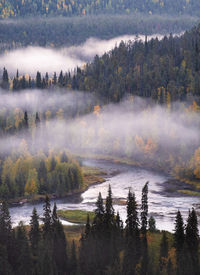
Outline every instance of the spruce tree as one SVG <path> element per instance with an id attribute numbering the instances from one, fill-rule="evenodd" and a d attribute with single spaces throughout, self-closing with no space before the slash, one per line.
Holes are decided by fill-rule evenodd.
<path id="1" fill-rule="evenodd" d="M 30 226 L 29 237 L 32 251 L 33 255 L 37 255 L 38 246 L 40 241 L 41 234 L 39 226 L 39 216 L 38 216 L 36 208 L 34 207 L 31 218 L 30 222 Z"/>
<path id="2" fill-rule="evenodd" d="M 22 275 L 27 275 L 31 274 L 32 270 L 32 262 L 31 257 L 30 250 L 27 237 L 25 228 L 22 222 L 20 222 L 18 227 L 17 230 L 16 236 L 17 248 L 17 259 L 16 274 L 19 275 L 24 274 Z"/>
<path id="3" fill-rule="evenodd" d="M 104 209 L 103 200 L 101 194 L 102 193 L 99 193 L 98 198 L 96 203 L 95 216 L 93 221 L 93 225 L 92 227 L 93 231 L 99 231 L 100 229 L 100 232 L 103 228 L 104 215 L 105 211 Z"/>
<path id="4" fill-rule="evenodd" d="M 52 227 L 51 210 L 50 201 L 48 196 L 46 196 L 45 201 L 43 207 L 44 214 L 43 219 L 43 229 L 42 227 L 44 239 L 49 238 L 50 238 L 50 236 L 52 231 Z"/>
<path id="5" fill-rule="evenodd" d="M 124 256 L 123 263 L 123 274 L 132 275 L 136 274 L 136 267 L 139 261 L 140 255 L 140 243 L 139 224 L 138 213 L 137 209 L 137 205 L 135 197 L 135 194 L 133 193 L 129 190 L 127 202 L 127 210 L 126 229 L 125 227 L 126 233 L 126 239 Z"/>
<path id="6" fill-rule="evenodd" d="M 199 275 L 199 262 L 198 257 L 199 237 L 198 224 L 196 212 L 193 207 L 192 210 L 189 214 L 186 227 L 186 233 L 185 238 L 187 247 L 188 255 L 188 270 L 191 270 L 191 274 L 197 275 L 198 273 Z"/>
<path id="7" fill-rule="evenodd" d="M 36 86 L 39 90 L 40 88 L 41 90 L 42 86 L 41 73 L 39 72 L 37 72 L 36 79 Z"/>
<path id="8" fill-rule="evenodd" d="M 104 218 L 105 228 L 110 231 L 114 225 L 114 211 L 112 199 L 112 192 L 111 187 L 109 184 L 108 193 L 108 194 L 106 198 L 105 209 L 105 213 Z"/>
<path id="9" fill-rule="evenodd" d="M 177 274 L 180 275 L 184 274 L 184 244 L 185 240 L 184 227 L 183 219 L 181 214 L 180 211 L 178 211 L 176 216 L 175 223 L 174 241 L 174 247 L 176 248 L 176 252 L 177 270 Z"/>
<path id="10" fill-rule="evenodd" d="M 52 236 L 53 248 L 52 253 L 53 253 L 52 257 L 56 271 L 59 274 L 64 274 L 67 268 L 67 257 L 66 250 L 67 244 L 63 227 L 58 217 L 57 212 L 57 207 L 55 202 L 54 205 L 52 215 Z"/>
<path id="11" fill-rule="evenodd" d="M 4 66 L 3 70 L 2 85 L 1 85 L 3 89 L 8 89 L 9 87 L 9 79 L 7 70 L 6 70 Z"/>
<path id="12" fill-rule="evenodd" d="M 36 128 L 38 126 L 40 122 L 40 118 L 39 117 L 38 112 L 36 112 L 35 122 Z"/>
<path id="13" fill-rule="evenodd" d="M 147 274 L 148 270 L 148 248 L 147 239 L 146 232 L 147 234 L 148 216 L 148 181 L 144 186 L 142 190 L 141 209 L 141 224 L 142 242 L 142 255 L 141 270 L 141 274 L 143 275 Z"/>
<path id="14" fill-rule="evenodd" d="M 155 232 L 156 230 L 156 222 L 153 216 L 152 215 L 149 219 L 148 223 L 149 225 L 149 231 L 151 232 Z"/>
<path id="15" fill-rule="evenodd" d="M 28 115 L 26 110 L 24 113 L 24 121 L 23 122 L 25 130 L 26 128 L 27 130 L 29 126 L 28 121 Z"/>
<path id="16" fill-rule="evenodd" d="M 148 222 L 148 181 L 144 186 L 142 190 L 142 194 L 141 207 L 141 231 L 143 235 L 146 235 L 147 228 Z"/>
<path id="17" fill-rule="evenodd" d="M 11 219 L 7 203 L 6 201 L 3 201 L 0 210 L 0 244 L 3 245 L 7 246 L 9 243 L 11 238 L 12 228 L 11 223 Z"/>

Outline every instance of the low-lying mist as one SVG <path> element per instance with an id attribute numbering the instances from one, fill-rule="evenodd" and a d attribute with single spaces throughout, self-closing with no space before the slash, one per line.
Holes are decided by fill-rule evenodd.
<path id="1" fill-rule="evenodd" d="M 43 75 L 47 72 L 52 75 L 55 71 L 58 75 L 62 69 L 64 72 L 73 70 L 78 66 L 82 66 L 93 59 L 95 55 L 101 55 L 111 50 L 122 41 L 126 41 L 139 39 L 144 41 L 145 37 L 144 35 L 137 36 L 135 35 L 124 35 L 126 36 L 121 36 L 108 40 L 103 40 L 95 38 L 90 38 L 84 43 L 78 46 L 73 46 L 59 49 L 38 47 L 29 46 L 25 48 L 15 49 L 17 50 L 10 51 L 0 56 L 0 68 L 6 67 L 6 68 L 11 76 L 15 75 L 18 68 L 20 74 L 28 74 L 35 77 L 37 71 L 40 71 Z M 148 39 L 158 37 L 160 40 L 163 36 L 161 35 L 153 35 L 148 37 Z"/>
<path id="2" fill-rule="evenodd" d="M 12 109 L 20 103 L 19 107 L 28 111 L 30 127 L 24 134 L 20 132 L 14 136 L 8 135 L 0 139 L 0 149 L 1 153 L 8 153 L 19 150 L 22 139 L 25 139 L 31 151 L 35 153 L 42 149 L 45 151 L 52 149 L 60 151 L 65 148 L 74 153 L 79 154 L 96 154 L 129 157 L 137 161 L 144 160 L 152 160 L 166 162 L 172 158 L 181 160 L 182 162 L 190 160 L 196 150 L 200 145 L 200 118 L 198 114 L 192 111 L 184 104 L 175 103 L 172 111 L 167 107 L 155 105 L 152 101 L 142 99 L 135 97 L 131 97 L 118 104 L 112 104 L 102 107 L 98 105 L 94 106 L 95 99 L 92 95 L 79 92 L 75 92 L 64 95 L 60 94 L 50 96 L 50 92 L 36 91 L 30 91 L 30 92 L 18 94 L 1 95 L 2 101 L 7 102 L 7 109 Z M 93 109 L 94 111 L 89 113 L 86 111 L 74 118 L 65 114 L 70 110 L 78 103 L 83 110 Z M 35 117 L 35 111 L 40 112 L 41 122 L 37 127 L 31 122 Z M 55 110 L 59 110 L 59 115 L 54 116 L 41 114 L 50 110 L 53 105 Z M 3 105 L 1 102 L 1 110 Z"/>

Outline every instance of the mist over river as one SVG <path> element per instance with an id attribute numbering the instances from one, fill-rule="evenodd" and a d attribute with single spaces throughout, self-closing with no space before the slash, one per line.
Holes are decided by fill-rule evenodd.
<path id="1" fill-rule="evenodd" d="M 109 184 L 111 185 L 114 201 L 122 201 L 126 200 L 129 188 L 131 188 L 135 193 L 139 208 L 140 206 L 142 188 L 147 181 L 149 181 L 149 216 L 153 215 L 156 220 L 156 225 L 158 229 L 163 230 L 173 231 L 176 212 L 179 208 L 183 216 L 185 222 L 188 215 L 188 210 L 199 203 L 199 198 L 180 195 L 172 193 L 170 197 L 169 193 L 164 192 L 165 183 L 170 179 L 167 176 L 143 169 L 120 164 L 116 164 L 105 161 L 95 160 L 84 160 L 82 164 L 97 167 L 108 173 L 108 175 L 104 183 L 91 186 L 88 190 L 82 193 L 80 200 L 74 200 L 73 196 L 70 198 L 57 199 L 56 201 L 58 209 L 76 209 L 89 210 L 91 211 L 95 209 L 95 203 L 99 192 L 101 192 L 104 199 L 106 197 Z M 25 224 L 29 223 L 33 208 L 35 206 L 41 218 L 42 217 L 43 209 L 43 204 L 41 203 L 33 204 L 27 203 L 22 206 L 11 207 L 10 210 L 13 226 L 16 226 L 22 220 Z M 121 217 L 125 224 L 126 216 L 126 205 L 121 205 L 118 203 L 114 205 L 115 211 L 119 211 Z M 61 221 L 65 224 L 71 224 L 65 221 Z M 53 200 L 52 205 L 53 207 Z"/>

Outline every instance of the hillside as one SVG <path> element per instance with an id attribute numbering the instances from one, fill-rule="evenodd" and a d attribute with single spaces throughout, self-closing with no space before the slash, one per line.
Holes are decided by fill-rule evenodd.
<path id="1" fill-rule="evenodd" d="M 125 13 L 127 14 L 141 12 L 139 13 L 158 14 L 164 14 L 177 15 L 184 14 L 193 15 L 199 16 L 200 2 L 197 0 L 177 0 L 176 2 L 173 0 L 131 0 L 97 0 L 99 1 L 93 0 L 86 1 L 84 0 L 44 0 L 19 0 L 21 1 L 13 0 L 2 0 L 0 6 L 0 18 L 17 17 L 25 17 L 30 15 L 33 16 L 37 15 L 50 16 L 60 15 L 64 16 L 85 15 L 90 14 L 113 13 L 111 14 L 120 13 Z"/>

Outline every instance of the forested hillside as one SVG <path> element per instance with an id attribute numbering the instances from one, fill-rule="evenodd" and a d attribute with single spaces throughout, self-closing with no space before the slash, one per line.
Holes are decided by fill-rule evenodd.
<path id="1" fill-rule="evenodd" d="M 45 0 L 47 1 L 39 0 L 19 0 L 21 1 L 13 0 L 5 0 L 0 3 L 0 10 L 1 18 L 14 17 L 22 17 L 40 15 L 46 16 L 59 15 L 67 16 L 80 15 L 92 14 L 107 13 L 127 13 L 127 14 L 139 12 L 151 14 L 158 14 L 162 13 L 167 14 L 174 14 L 178 15 L 182 14 L 199 15 L 200 4 L 198 0 L 176 0 L 178 1 L 170 0 L 126 0 L 101 0 L 97 1 L 91 0 L 88 1 L 80 0 L 75 1 L 71 0 L 51 0 L 53 1 Z"/>
<path id="2" fill-rule="evenodd" d="M 27 47 L 25 46 L 32 45 L 47 46 L 53 48 L 80 44 L 90 37 L 95 37 L 103 39 L 107 39 L 123 35 L 142 34 L 150 35 L 157 33 L 163 34 L 170 33 L 179 33 L 191 28 L 198 23 L 198 18 L 190 16 L 179 16 L 179 17 L 155 15 L 155 16 L 148 15 L 144 17 L 140 14 L 135 15 L 108 15 L 110 16 L 105 15 L 95 15 L 68 17 L 61 17 L 47 18 L 43 17 L 36 20 L 32 19 L 16 20 L 0 20 L 0 53 L 5 52 L 14 48 Z"/>

